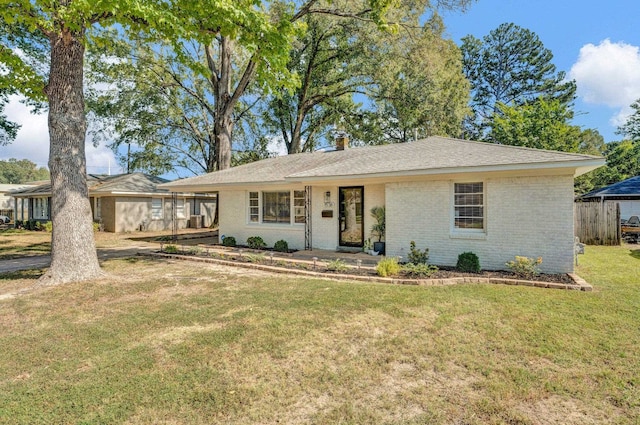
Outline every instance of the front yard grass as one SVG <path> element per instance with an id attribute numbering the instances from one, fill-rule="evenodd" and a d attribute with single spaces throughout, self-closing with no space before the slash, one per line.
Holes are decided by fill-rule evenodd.
<path id="1" fill-rule="evenodd" d="M 314 280 L 208 265 L 141 259 L 105 261 L 109 276 L 102 280 L 27 292 L 14 297 L 1 295 L 33 284 L 38 272 L 21 272 L 0 278 L 0 423 L 21 424 L 77 423 L 95 424 L 245 424 L 249 423 L 378 424 L 595 424 L 599 423 L 636 424 L 640 412 L 640 247 L 588 247 L 577 272 L 595 287 L 591 293 L 496 285 L 464 285 L 441 287 L 398 286 Z"/>

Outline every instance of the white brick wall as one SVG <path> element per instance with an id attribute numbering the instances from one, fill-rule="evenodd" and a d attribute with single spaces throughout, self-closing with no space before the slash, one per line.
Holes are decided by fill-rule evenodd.
<path id="1" fill-rule="evenodd" d="M 291 249 L 304 249 L 304 226 L 280 224 L 276 225 L 248 223 L 247 211 L 248 207 L 247 191 L 243 190 L 220 192 L 220 206 L 219 213 L 220 235 L 234 236 L 238 244 L 245 244 L 248 237 L 253 236 L 260 236 L 264 239 L 268 246 L 272 246 L 277 240 L 285 239 Z M 338 246 L 338 201 L 338 186 L 313 186 L 312 191 L 312 242 L 314 248 L 333 250 Z M 365 239 L 370 237 L 370 229 L 373 223 L 369 211 L 374 206 L 384 205 L 385 193 L 384 185 L 366 185 L 364 189 L 364 219 Z M 301 186 L 288 186 L 270 190 L 303 190 Z M 333 217 L 322 217 L 322 210 L 332 211 Z M 325 204 L 325 192 L 330 192 L 330 201 Z M 256 192 L 267 188 L 256 188 Z"/>
<path id="2" fill-rule="evenodd" d="M 237 190 L 235 191 L 220 191 L 219 194 L 219 234 L 222 235 L 235 237 L 237 243 L 245 245 L 248 237 L 255 236 L 261 236 L 267 245 L 271 248 L 277 240 L 286 240 L 290 249 L 304 249 L 304 225 L 278 224 L 257 224 L 248 222 L 248 192 L 243 190 Z M 276 188 L 270 188 L 267 190 L 301 190 L 305 188 L 298 187 Z"/>
<path id="3" fill-rule="evenodd" d="M 430 181 L 386 184 L 387 225 L 387 255 L 402 255 L 406 260 L 410 241 L 414 240 L 419 248 L 430 248 L 430 263 L 444 265 L 455 265 L 459 254 L 466 251 L 471 251 L 477 254 L 484 269 L 505 269 L 504 264 L 516 255 L 543 258 L 542 270 L 546 272 L 569 272 L 573 270 L 573 176 L 546 176 L 536 177 L 493 178 L 482 180 L 485 185 L 485 204 L 486 230 L 485 234 L 475 238 L 458 237 L 452 230 L 452 194 L 453 180 Z"/>
<path id="4" fill-rule="evenodd" d="M 338 191 L 337 187 L 322 186 L 312 188 L 312 243 L 314 248 L 334 250 L 338 244 Z M 332 211 L 333 217 L 322 217 L 322 210 L 327 211 Z M 325 203 L 325 192 L 331 192 L 329 203 Z"/>
<path id="5" fill-rule="evenodd" d="M 388 255 L 402 255 L 406 260 L 410 241 L 416 241 L 418 248 L 430 248 L 430 263 L 455 266 L 459 253 L 471 251 L 477 254 L 484 269 L 505 269 L 505 263 L 517 255 L 543 258 L 542 270 L 546 272 L 569 272 L 573 270 L 573 176 L 544 176 L 539 177 L 506 177 L 481 180 L 485 185 L 485 204 L 486 232 L 480 235 L 466 237 L 452 231 L 452 196 L 454 180 L 440 180 L 365 186 L 364 193 L 365 238 L 369 238 L 372 221 L 369 211 L 373 206 L 385 205 L 387 222 L 386 247 Z M 291 248 L 304 249 L 304 225 L 280 225 L 248 224 L 248 199 L 246 190 L 220 191 L 220 235 L 235 236 L 238 243 L 244 244 L 249 236 L 261 236 L 270 247 L 279 239 L 285 239 Z M 314 248 L 334 250 L 338 244 L 338 188 L 334 186 L 318 186 L 312 188 L 312 239 Z M 321 210 L 333 210 L 333 217 L 323 219 Z M 324 197 L 327 191 L 331 192 L 331 203 L 325 206 Z M 299 186 L 285 188 L 301 190 Z"/>

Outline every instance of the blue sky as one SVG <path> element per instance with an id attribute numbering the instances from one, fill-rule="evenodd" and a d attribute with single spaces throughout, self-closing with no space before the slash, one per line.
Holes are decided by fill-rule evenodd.
<path id="1" fill-rule="evenodd" d="M 575 103 L 576 118 L 574 123 L 585 128 L 595 128 L 602 134 L 607 142 L 621 139 L 615 132 L 616 128 L 630 111 L 629 105 L 640 96 L 640 0 L 610 0 L 606 1 L 582 0 L 479 0 L 470 6 L 466 13 L 446 12 L 442 15 L 449 35 L 458 45 L 461 38 L 470 33 L 479 39 L 503 23 L 511 22 L 535 32 L 554 55 L 554 64 L 578 83 L 578 98 Z M 27 158 L 41 166 L 46 166 L 48 158 L 48 136 L 46 115 L 34 116 L 14 96 L 6 109 L 8 117 L 22 124 L 17 140 L 7 146 L 0 146 L 0 159 Z M 123 171 L 116 163 L 112 152 L 104 146 L 94 147 L 89 140 L 86 147 L 88 172 L 93 173 L 117 173 Z"/>

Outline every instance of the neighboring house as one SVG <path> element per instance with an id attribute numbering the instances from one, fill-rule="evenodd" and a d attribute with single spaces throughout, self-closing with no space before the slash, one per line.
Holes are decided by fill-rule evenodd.
<path id="1" fill-rule="evenodd" d="M 15 216 L 14 212 L 18 207 L 16 203 L 16 200 L 13 196 L 13 192 L 27 188 L 33 186 L 32 184 L 27 183 L 23 184 L 0 184 L 0 215 L 4 215 L 8 216 L 14 220 Z M 21 215 L 19 210 L 17 215 Z"/>
<path id="2" fill-rule="evenodd" d="M 158 185 L 170 181 L 141 173 L 114 175 L 87 175 L 87 182 L 94 221 L 102 223 L 105 231 L 112 232 L 123 232 L 139 230 L 167 230 L 173 228 L 174 210 L 177 228 L 210 226 L 214 222 L 216 209 L 216 195 L 205 194 L 177 193 L 175 197 L 166 189 L 159 188 Z M 49 221 L 51 216 L 51 184 L 47 183 L 12 193 L 14 197 L 25 203 L 29 218 L 40 221 Z M 18 212 L 16 219 L 20 220 L 28 218 L 22 218 Z"/>
<path id="3" fill-rule="evenodd" d="M 636 176 L 590 192 L 586 194 L 579 196 L 578 200 L 593 202 L 618 202 L 620 206 L 620 216 L 621 220 L 627 220 L 632 216 L 640 216 L 640 176 Z"/>
<path id="4" fill-rule="evenodd" d="M 504 269 L 505 263 L 518 255 L 543 258 L 542 270 L 546 272 L 571 272 L 574 264 L 573 193 L 574 177 L 604 165 L 604 159 L 595 156 L 546 151 L 438 137 L 407 143 L 296 154 L 267 159 L 225 170 L 160 185 L 173 191 L 219 192 L 219 233 L 233 237 L 241 244 L 250 236 L 261 236 L 269 246 L 284 238 L 292 248 L 334 250 L 343 247 L 361 247 L 370 236 L 373 219 L 369 211 L 375 206 L 386 206 L 386 254 L 401 257 L 406 261 L 411 240 L 421 249 L 430 248 L 430 262 L 437 265 L 455 265 L 459 254 L 468 251 L 476 252 L 484 269 Z"/>

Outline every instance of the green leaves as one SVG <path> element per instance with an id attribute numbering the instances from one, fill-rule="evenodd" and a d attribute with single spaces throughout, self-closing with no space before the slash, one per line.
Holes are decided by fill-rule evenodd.
<path id="1" fill-rule="evenodd" d="M 547 101 L 543 97 L 537 100 L 520 106 L 508 106 L 501 103 L 497 104 L 497 111 L 491 122 L 491 137 L 492 141 L 502 144 L 542 149 L 555 150 L 569 152 L 577 152 L 580 145 L 580 138 L 581 132 L 580 127 L 568 124 L 573 117 L 573 112 L 558 100 Z"/>

